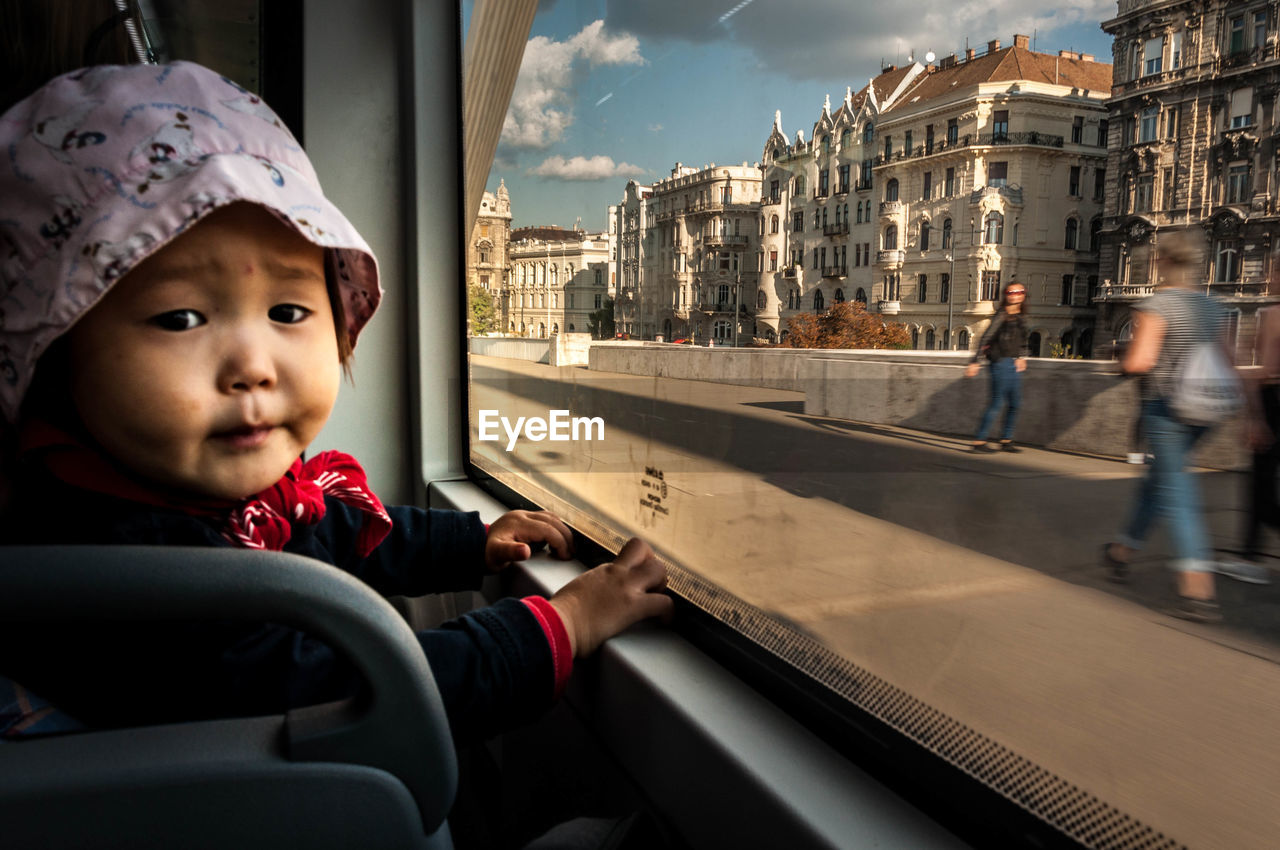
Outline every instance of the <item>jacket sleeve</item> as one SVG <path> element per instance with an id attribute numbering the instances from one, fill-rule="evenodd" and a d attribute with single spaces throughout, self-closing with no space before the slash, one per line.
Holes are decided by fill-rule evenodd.
<path id="1" fill-rule="evenodd" d="M 977 363 L 987 347 L 994 342 L 996 335 L 1006 320 L 1007 314 L 1001 310 L 993 319 L 980 339 L 975 349 L 971 362 Z"/>
<path id="2" fill-rule="evenodd" d="M 478 588 L 485 573 L 484 550 L 487 532 L 477 513 L 398 506 L 387 508 L 392 521 L 391 533 L 363 560 L 356 555 L 355 543 L 363 521 L 361 511 L 328 497 L 325 519 L 316 530 L 316 539 L 326 550 L 334 564 L 356 576 L 382 595 L 416 596 L 426 594 Z"/>

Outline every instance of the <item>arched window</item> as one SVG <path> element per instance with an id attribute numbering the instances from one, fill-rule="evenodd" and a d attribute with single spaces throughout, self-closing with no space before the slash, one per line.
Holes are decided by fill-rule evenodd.
<path id="1" fill-rule="evenodd" d="M 896 178 L 892 178 L 886 183 L 885 196 L 885 202 L 891 202 L 899 200 L 899 183 Z"/>
<path id="2" fill-rule="evenodd" d="M 843 206 L 843 212 L 844 220 L 847 224 L 849 221 L 849 206 L 846 202 Z"/>
<path id="3" fill-rule="evenodd" d="M 793 195 L 797 197 L 803 197 L 805 193 L 805 179 L 803 175 L 797 175 L 794 180 L 794 186 Z"/>
<path id="4" fill-rule="evenodd" d="M 552 334 L 558 334 L 559 332 L 559 328 L 558 323 L 553 323 L 552 330 Z"/>
<path id="5" fill-rule="evenodd" d="M 863 132 L 863 144 L 871 144 L 874 139 L 874 125 L 869 122 L 864 125 Z"/>
<path id="6" fill-rule="evenodd" d="M 771 217 L 770 226 L 770 232 L 774 234 L 779 233 L 779 218 L 776 214 Z"/>
<path id="7" fill-rule="evenodd" d="M 568 332 L 571 333 L 575 332 L 575 325 L 571 323 L 568 327 Z"/>
<path id="8" fill-rule="evenodd" d="M 545 323 L 540 322 L 538 326 L 538 339 L 546 338 L 546 328 Z"/>
<path id="9" fill-rule="evenodd" d="M 1004 219 L 1003 215 L 997 212 L 991 212 L 987 217 L 985 222 L 984 237 L 984 243 L 989 244 L 1001 244 L 1003 239 Z"/>
<path id="10" fill-rule="evenodd" d="M 966 351 L 969 349 L 970 335 L 967 330 L 961 329 L 957 335 L 957 349 Z"/>
<path id="11" fill-rule="evenodd" d="M 833 298 L 833 304 L 837 304 L 844 303 L 845 297 L 842 289 L 838 287 L 835 291 Z"/>
<path id="12" fill-rule="evenodd" d="M 813 310 L 815 313 L 823 311 L 825 307 L 825 302 L 824 297 L 820 289 L 814 291 L 813 298 Z"/>
<path id="13" fill-rule="evenodd" d="M 925 338 L 925 350 L 935 350 L 936 338 L 934 329 L 928 329 Z"/>
<path id="14" fill-rule="evenodd" d="M 867 296 L 864 288 L 858 288 L 855 294 L 855 301 L 864 305 L 867 303 Z"/>
<path id="15" fill-rule="evenodd" d="M 944 250 L 952 248 L 952 237 L 953 233 L 952 220 L 948 218 L 944 220 L 943 224 L 942 241 L 942 247 Z"/>
<path id="16" fill-rule="evenodd" d="M 550 284 L 555 287 L 558 283 L 558 270 L 556 265 L 552 264 L 550 267 Z"/>
<path id="17" fill-rule="evenodd" d="M 1029 334 L 1027 345 L 1030 356 L 1038 358 L 1041 354 L 1041 344 L 1042 338 L 1039 331 Z"/>
<path id="18" fill-rule="evenodd" d="M 923 252 L 929 250 L 930 231 L 931 231 L 930 223 L 926 220 L 920 222 L 919 239 L 919 250 Z"/>
<path id="19" fill-rule="evenodd" d="M 757 295 L 757 309 L 761 310 L 765 309 L 766 305 L 766 295 L 764 291 L 760 290 Z"/>
<path id="20" fill-rule="evenodd" d="M 1100 233 L 1102 225 L 1102 220 L 1100 216 L 1095 216 L 1090 223 L 1090 232 L 1088 249 L 1093 252 L 1098 252 L 1100 248 Z"/>
<path id="21" fill-rule="evenodd" d="M 1073 217 L 1067 220 L 1066 224 L 1064 246 L 1065 250 L 1076 250 L 1078 246 L 1079 234 L 1079 223 L 1077 219 Z"/>
<path id="22" fill-rule="evenodd" d="M 885 230 L 883 240 L 883 250 L 889 250 L 898 249 L 898 229 L 896 225 L 889 225 Z"/>
<path id="23" fill-rule="evenodd" d="M 551 296 L 551 308 L 558 308 L 558 293 L 552 291 Z"/>
<path id="24" fill-rule="evenodd" d="M 851 129 L 846 128 L 841 135 L 840 146 L 842 151 L 848 148 L 851 141 L 852 133 Z"/>
<path id="25" fill-rule="evenodd" d="M 912 349 L 918 349 L 920 342 L 920 331 L 918 327 L 913 327 L 911 331 L 911 345 Z"/>

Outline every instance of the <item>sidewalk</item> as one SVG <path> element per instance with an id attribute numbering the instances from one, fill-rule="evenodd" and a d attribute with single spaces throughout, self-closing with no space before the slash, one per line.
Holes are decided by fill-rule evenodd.
<path id="1" fill-rule="evenodd" d="M 1162 535 L 1153 539 L 1129 586 L 1110 585 L 1097 562 L 1098 547 L 1122 524 L 1141 468 L 1099 458 L 1032 450 L 1017 454 L 972 455 L 954 438 L 803 415 L 801 394 L 661 378 L 640 378 L 475 357 L 477 403 L 526 415 L 555 405 L 606 418 L 604 442 L 572 444 L 524 443 L 510 457 L 494 448 L 493 460 L 526 467 L 526 478 L 625 533 L 641 534 L 689 568 L 815 636 L 851 661 L 1178 841 L 1194 847 L 1271 847 L 1280 822 L 1276 804 L 1280 778 L 1280 729 L 1266 721 L 1280 701 L 1280 589 L 1219 581 L 1226 625 L 1190 625 L 1160 612 L 1172 596 Z M 1237 535 L 1238 473 L 1201 474 L 1215 545 L 1230 547 Z M 646 479 L 662 471 L 663 513 L 645 507 Z"/>

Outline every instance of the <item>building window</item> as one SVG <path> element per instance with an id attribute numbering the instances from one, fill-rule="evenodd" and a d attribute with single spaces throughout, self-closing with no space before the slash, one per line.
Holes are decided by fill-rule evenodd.
<path id="1" fill-rule="evenodd" d="M 594 309 L 598 310 L 602 308 L 602 294 L 598 293 L 594 295 Z"/>
<path id="2" fill-rule="evenodd" d="M 1059 305 L 1068 306 L 1071 304 L 1074 278 L 1073 274 L 1064 274 L 1062 277 Z"/>
<path id="3" fill-rule="evenodd" d="M 1100 202 L 1104 200 L 1105 194 L 1106 172 L 1106 168 L 1097 168 L 1095 171 L 1095 179 L 1094 184 L 1093 199 Z"/>
<path id="4" fill-rule="evenodd" d="M 1098 137 L 1097 146 L 1105 148 L 1108 144 L 1109 123 L 1107 119 L 1100 119 L 1098 127 Z"/>
<path id="5" fill-rule="evenodd" d="M 884 250 L 893 250 L 898 248 L 898 229 L 896 225 L 890 225 L 884 230 L 883 245 Z"/>
<path id="6" fill-rule="evenodd" d="M 872 182 L 872 174 L 873 160 L 868 158 L 863 160 L 861 166 L 860 184 L 859 189 L 870 189 Z"/>
<path id="7" fill-rule="evenodd" d="M 1080 190 L 1081 166 L 1071 166 L 1069 170 L 1069 177 L 1068 194 L 1072 197 L 1080 197 Z"/>
<path id="8" fill-rule="evenodd" d="M 871 123 L 865 123 L 863 130 L 863 144 L 869 145 L 873 143 L 874 137 L 874 125 Z"/>
<path id="9" fill-rule="evenodd" d="M 1162 60 L 1164 41 L 1163 37 L 1157 37 L 1146 40 L 1143 50 L 1143 76 L 1158 74 L 1162 71 Z"/>
<path id="10" fill-rule="evenodd" d="M 989 163 L 987 185 L 993 187 L 1002 187 L 1008 184 L 1008 165 L 1007 161 Z"/>
<path id="11" fill-rule="evenodd" d="M 892 136 L 887 134 L 884 138 L 884 152 L 883 157 L 886 161 L 890 159 L 892 155 Z"/>
<path id="12" fill-rule="evenodd" d="M 946 134 L 946 142 L 948 146 L 955 146 L 958 142 L 958 119 L 953 118 L 948 120 Z"/>
<path id="13" fill-rule="evenodd" d="M 900 275 L 897 273 L 891 273 L 886 278 L 886 300 L 891 301 L 900 301 Z"/>
<path id="14" fill-rule="evenodd" d="M 927 299 L 927 275 L 922 273 L 918 275 L 917 292 L 917 297 L 918 303 L 926 303 Z"/>
<path id="15" fill-rule="evenodd" d="M 1215 258 L 1215 282 L 1222 283 L 1232 283 L 1240 280 L 1240 246 L 1238 240 L 1220 240 L 1216 243 Z"/>
<path id="16" fill-rule="evenodd" d="M 851 166 L 848 164 L 838 166 L 838 179 L 839 185 L 837 191 L 841 194 L 845 194 L 849 192 L 850 188 L 850 170 Z"/>
<path id="17" fill-rule="evenodd" d="M 885 194 L 885 202 L 897 202 L 899 198 L 899 181 L 895 178 L 889 180 L 886 185 Z"/>
<path id="18" fill-rule="evenodd" d="M 1152 210 L 1154 181 L 1154 176 L 1150 174 L 1138 175 L 1135 187 L 1133 212 L 1148 212 Z"/>
<path id="19" fill-rule="evenodd" d="M 926 201 L 930 199 L 932 191 L 932 172 L 928 171 L 923 174 L 922 199 Z"/>
<path id="20" fill-rule="evenodd" d="M 944 219 L 942 233 L 942 247 L 944 250 L 952 248 L 952 233 L 953 235 L 952 219 Z"/>
<path id="21" fill-rule="evenodd" d="M 935 133 L 934 132 L 934 124 L 929 124 L 926 128 L 925 151 L 925 155 L 933 154 Z"/>
<path id="22" fill-rule="evenodd" d="M 1172 34 L 1170 57 L 1170 69 L 1175 70 L 1180 68 L 1182 64 L 1182 40 L 1183 32 L 1180 30 Z"/>
<path id="23" fill-rule="evenodd" d="M 1166 139 L 1173 140 L 1177 138 L 1179 111 L 1178 106 L 1170 106 L 1166 109 L 1165 118 L 1165 131 L 1164 136 Z"/>
<path id="24" fill-rule="evenodd" d="M 793 213 L 793 232 L 802 232 L 804 229 L 804 216 L 803 211 L 797 211 Z"/>
<path id="25" fill-rule="evenodd" d="M 911 331 L 911 348 L 914 350 L 919 348 L 919 339 L 920 333 L 919 328 L 913 327 Z"/>
<path id="26" fill-rule="evenodd" d="M 776 202 L 779 200 L 780 196 L 779 180 L 771 180 L 770 185 L 770 200 Z"/>
<path id="27" fill-rule="evenodd" d="M 1162 194 L 1163 198 L 1161 209 L 1172 209 L 1174 204 L 1174 191 L 1175 187 L 1174 178 L 1174 169 L 1170 167 L 1163 170 L 1162 179 Z"/>
<path id="28" fill-rule="evenodd" d="M 984 236 L 984 244 L 1001 244 L 1003 240 L 1004 219 L 1003 215 L 997 212 L 992 212 L 987 217 L 985 221 Z"/>
<path id="29" fill-rule="evenodd" d="M 1252 114 L 1253 110 L 1252 99 L 1253 92 L 1252 88 L 1239 88 L 1232 92 L 1230 112 L 1230 128 L 1234 129 L 1252 126 Z"/>
<path id="30" fill-rule="evenodd" d="M 1084 119 L 1083 116 L 1075 116 L 1073 119 L 1071 134 L 1071 142 L 1075 144 L 1081 144 L 1083 140 Z"/>
<path id="31" fill-rule="evenodd" d="M 1009 132 L 1008 119 L 1009 114 L 1007 110 L 998 110 L 993 112 L 992 125 L 992 138 L 993 142 L 1000 142 L 1007 141 Z"/>
<path id="32" fill-rule="evenodd" d="M 903 155 L 910 156 L 913 146 L 913 135 L 911 130 L 906 130 L 904 136 Z"/>
<path id="33" fill-rule="evenodd" d="M 824 297 L 820 289 L 814 291 L 812 302 L 814 312 L 818 313 L 823 311 L 825 307 Z"/>
<path id="34" fill-rule="evenodd" d="M 954 167 L 946 168 L 944 186 L 944 196 L 949 197 L 956 195 L 956 180 Z"/>
<path id="35" fill-rule="evenodd" d="M 757 310 L 763 310 L 766 308 L 767 301 L 765 292 L 761 290 L 757 294 Z"/>
<path id="36" fill-rule="evenodd" d="M 864 288 L 858 288 L 854 297 L 855 302 L 865 305 L 867 302 L 867 296 Z"/>
<path id="37" fill-rule="evenodd" d="M 819 174 L 818 197 L 827 197 L 829 193 L 829 169 L 824 169 L 819 170 Z"/>
<path id="38" fill-rule="evenodd" d="M 779 218 L 776 214 L 771 217 L 770 224 L 770 232 L 774 234 L 779 233 Z"/>
<path id="39" fill-rule="evenodd" d="M 1069 218 L 1066 223 L 1064 248 L 1067 250 L 1076 250 L 1078 246 L 1079 232 L 1079 221 L 1075 218 Z"/>
<path id="40" fill-rule="evenodd" d="M 1159 113 L 1159 107 L 1155 105 L 1142 109 L 1140 124 L 1138 142 L 1147 142 L 1154 141 L 1157 137 L 1157 129 Z"/>
<path id="41" fill-rule="evenodd" d="M 1245 50 L 1245 19 L 1243 15 L 1230 18 L 1228 25 L 1228 37 L 1227 54 L 1234 54 Z"/>
<path id="42" fill-rule="evenodd" d="M 806 187 L 805 179 L 803 175 L 794 177 L 794 187 L 793 196 L 802 198 L 805 195 Z"/>
<path id="43" fill-rule="evenodd" d="M 833 303 L 836 304 L 844 303 L 845 297 L 842 289 L 838 287 L 835 291 L 833 298 Z"/>
<path id="44" fill-rule="evenodd" d="M 981 300 L 990 301 L 995 301 L 999 299 L 1000 283 L 1000 274 L 999 270 L 990 270 L 982 272 L 981 280 L 982 286 Z"/>
<path id="45" fill-rule="evenodd" d="M 940 277 L 940 299 L 942 303 L 948 303 L 950 300 L 950 273 L 942 273 Z"/>
<path id="46" fill-rule="evenodd" d="M 770 250 L 770 258 L 769 271 L 777 271 L 778 254 L 777 250 Z"/>
<path id="47" fill-rule="evenodd" d="M 1100 216 L 1095 216 L 1090 222 L 1089 249 L 1096 254 L 1100 248 L 1100 234 L 1102 226 L 1102 220 Z"/>
<path id="48" fill-rule="evenodd" d="M 1264 8 L 1253 12 L 1253 32 L 1254 30 L 1253 45 L 1254 48 L 1261 48 L 1265 46 L 1267 30 L 1267 17 L 1268 13 Z"/>
<path id="49" fill-rule="evenodd" d="M 929 250 L 930 233 L 931 229 L 929 221 L 922 221 L 920 225 L 919 236 L 919 250 L 923 252 Z"/>
<path id="50" fill-rule="evenodd" d="M 1226 194 L 1226 204 L 1238 204 L 1247 203 L 1251 191 L 1250 168 L 1249 163 L 1234 163 L 1229 166 Z"/>

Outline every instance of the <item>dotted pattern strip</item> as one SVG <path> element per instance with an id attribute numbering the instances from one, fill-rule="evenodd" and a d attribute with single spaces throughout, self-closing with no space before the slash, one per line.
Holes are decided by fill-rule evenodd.
<path id="1" fill-rule="evenodd" d="M 1116 808 L 854 664 L 807 635 L 797 632 L 696 574 L 668 562 L 668 586 L 683 598 L 740 632 L 764 649 L 814 678 L 817 682 L 886 723 L 1049 824 L 1086 846 L 1114 850 L 1186 850 L 1185 846 Z"/>

